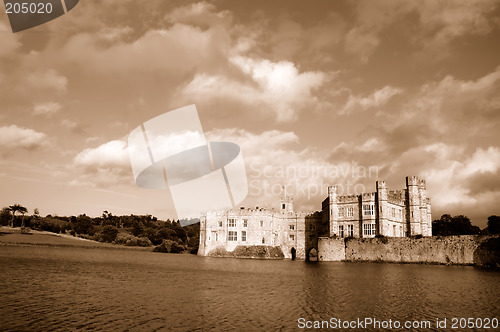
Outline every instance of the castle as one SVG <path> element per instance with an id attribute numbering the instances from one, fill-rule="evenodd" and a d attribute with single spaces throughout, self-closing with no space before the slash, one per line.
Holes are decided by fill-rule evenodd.
<path id="1" fill-rule="evenodd" d="M 385 181 L 376 181 L 376 192 L 353 195 L 339 195 L 339 186 L 328 187 L 328 196 L 322 203 L 322 211 L 307 213 L 294 211 L 292 198 L 287 195 L 285 187 L 281 198 L 279 210 L 260 208 L 251 209 L 245 208 L 221 211 L 208 211 L 200 217 L 200 242 L 198 255 L 209 256 L 214 252 L 221 249 L 230 252 L 239 246 L 260 246 L 279 247 L 285 258 L 307 259 L 318 251 L 318 242 L 327 237 L 351 237 L 368 238 L 380 235 L 391 237 L 407 237 L 417 235 L 432 236 L 431 204 L 426 192 L 425 181 L 413 176 L 406 178 L 406 188 L 401 190 L 388 191 Z"/>

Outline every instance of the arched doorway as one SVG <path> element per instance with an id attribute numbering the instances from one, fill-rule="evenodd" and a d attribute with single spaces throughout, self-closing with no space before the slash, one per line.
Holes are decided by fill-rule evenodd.
<path id="1" fill-rule="evenodd" d="M 295 260 L 296 256 L 296 250 L 293 246 L 291 249 L 291 259 L 294 260 Z"/>
<path id="2" fill-rule="evenodd" d="M 314 261 L 312 262 L 318 261 L 318 253 L 316 249 L 314 248 L 313 248 L 309 251 L 308 256 L 308 260 L 310 261 Z"/>

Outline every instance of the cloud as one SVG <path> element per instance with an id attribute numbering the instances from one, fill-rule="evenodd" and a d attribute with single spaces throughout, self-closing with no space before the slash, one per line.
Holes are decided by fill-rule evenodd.
<path id="1" fill-rule="evenodd" d="M 357 95 L 358 96 L 350 95 L 347 101 L 344 106 L 340 109 L 339 114 L 348 114 L 352 112 L 359 111 L 364 111 L 370 109 L 376 109 L 388 103 L 390 99 L 396 95 L 403 93 L 400 88 L 395 88 L 390 86 L 386 86 L 378 90 L 367 96 L 363 96 Z"/>
<path id="2" fill-rule="evenodd" d="M 24 128 L 14 125 L 4 126 L 0 127 L 0 148 L 5 151 L 11 151 L 19 149 L 33 150 L 38 148 L 46 144 L 46 140 L 47 136 L 45 133 L 38 132 L 32 129 Z"/>
<path id="3" fill-rule="evenodd" d="M 58 112 L 62 109 L 62 105 L 60 103 L 54 102 L 50 102 L 46 103 L 38 104 L 34 105 L 33 112 L 34 115 L 47 115 L 49 116 L 54 114 Z"/>
<path id="4" fill-rule="evenodd" d="M 216 5 L 205 2 L 198 2 L 185 6 L 176 8 L 171 12 L 165 15 L 166 20 L 172 23 L 178 23 L 187 24 L 195 26 L 210 26 L 230 23 L 232 17 L 230 11 L 224 11 L 216 12 Z"/>
<path id="5" fill-rule="evenodd" d="M 76 155 L 74 159 L 75 164 L 79 166 L 91 167 L 95 168 L 102 167 L 125 167 L 129 166 L 129 157 L 126 142 L 121 140 L 114 140 L 103 144 L 95 148 L 89 148 L 85 149 Z"/>
<path id="6" fill-rule="evenodd" d="M 326 161 L 327 152 L 321 149 L 299 148 L 299 138 L 295 132 L 274 130 L 255 133 L 242 129 L 233 128 L 231 129 L 215 129 L 206 133 L 207 139 L 211 141 L 227 141 L 237 143 L 241 148 L 246 167 L 249 186 L 249 195 L 243 204 L 251 206 L 276 203 L 281 191 L 282 186 L 287 184 L 287 190 L 294 198 L 297 210 L 316 210 L 320 208 L 319 203 L 326 197 L 328 185 L 343 184 L 346 193 L 355 193 L 354 185 L 363 182 L 355 189 L 361 191 L 365 190 L 364 183 L 373 186 L 375 179 L 357 173 L 363 165 L 354 161 Z"/>
<path id="7" fill-rule="evenodd" d="M 423 45 L 425 50 L 436 56 L 449 56 L 451 51 L 448 47 L 449 43 L 455 39 L 467 35 L 483 35 L 491 31 L 494 27 L 495 22 L 488 17 L 498 7 L 498 1 L 492 0 L 472 0 L 464 2 L 458 1 L 449 1 L 439 2 L 428 0 L 423 3 L 423 6 L 419 6 L 420 21 L 422 28 L 422 34 L 416 37 Z"/>
<path id="8" fill-rule="evenodd" d="M 72 180 L 70 184 L 76 186 L 99 187 L 107 187 L 133 183 L 133 178 L 130 166 L 129 155 L 126 141 L 122 140 L 113 140 L 92 148 L 87 148 L 78 153 L 73 160 L 73 164 L 79 174 Z"/>
<path id="9" fill-rule="evenodd" d="M 121 27 L 105 27 L 99 31 L 98 36 L 99 34 L 99 37 L 107 41 L 113 42 L 116 41 L 121 40 L 123 37 L 128 36 L 133 32 L 132 28 L 128 26 L 123 26 Z"/>
<path id="10" fill-rule="evenodd" d="M 478 147 L 470 157 L 463 154 L 456 154 L 452 156 L 441 155 L 441 149 L 436 151 L 430 158 L 434 157 L 437 161 L 430 165 L 427 170 L 423 172 L 426 177 L 435 197 L 434 200 L 438 205 L 444 206 L 452 204 L 474 204 L 481 203 L 477 196 L 482 192 L 477 189 L 474 181 L 481 178 L 489 177 L 500 169 L 500 148 L 491 146 L 485 149 Z"/>
<path id="11" fill-rule="evenodd" d="M 31 73 L 26 77 L 25 82 L 28 89 L 41 89 L 54 90 L 58 92 L 64 92 L 67 90 L 68 80 L 65 76 L 58 74 L 56 70 L 52 69 L 45 70 L 38 70 Z"/>
<path id="12" fill-rule="evenodd" d="M 371 56 L 383 41 L 384 33 L 389 29 L 397 29 L 403 21 L 406 29 L 411 26 L 413 35 L 409 41 L 420 49 L 420 53 L 425 54 L 427 59 L 434 61 L 452 55 L 451 43 L 461 37 L 471 35 L 483 35 L 494 29 L 495 21 L 488 17 L 493 14 L 498 6 L 498 1 L 492 0 L 473 0 L 465 2 L 452 0 L 446 1 L 436 1 L 432 0 L 416 1 L 401 0 L 396 2 L 388 1 L 358 1 L 355 6 L 355 24 L 346 35 L 345 42 L 346 52 L 358 56 L 362 63 L 367 63 Z"/>
<path id="13" fill-rule="evenodd" d="M 264 59 L 258 60 L 241 56 L 234 56 L 228 60 L 246 76 L 243 80 L 229 77 L 225 75 L 215 75 L 199 74 L 183 89 L 183 95 L 187 97 L 196 98 L 206 101 L 225 99 L 236 100 L 246 105 L 250 105 L 254 108 L 260 108 L 263 113 L 272 112 L 278 122 L 287 122 L 296 120 L 299 112 L 306 107 L 315 108 L 319 102 L 318 98 L 314 95 L 314 91 L 325 83 L 328 79 L 328 75 L 320 71 L 299 72 L 298 68 L 291 62 L 287 61 L 274 62 Z"/>

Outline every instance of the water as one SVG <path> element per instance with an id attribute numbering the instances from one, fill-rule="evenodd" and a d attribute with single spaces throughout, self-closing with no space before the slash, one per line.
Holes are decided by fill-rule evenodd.
<path id="1" fill-rule="evenodd" d="M 165 254 L 139 251 L 45 247 L 0 247 L 0 330 L 172 330 L 176 331 L 235 330 L 298 330 L 298 319 L 315 320 L 329 320 L 334 317 L 344 320 L 372 317 L 382 320 L 430 320 L 434 331 L 436 318 L 448 318 L 448 328 L 452 317 L 499 318 L 500 273 L 471 267 L 354 263 L 246 260 L 207 258 L 190 255 Z"/>

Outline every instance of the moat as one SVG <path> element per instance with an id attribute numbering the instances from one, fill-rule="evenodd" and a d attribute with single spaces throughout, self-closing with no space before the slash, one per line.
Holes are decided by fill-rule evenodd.
<path id="1" fill-rule="evenodd" d="M 187 255 L 163 254 L 139 251 L 48 247 L 2 246 L 0 250 L 0 330 L 52 330 L 95 329 L 116 330 L 265 330 L 298 330 L 298 319 L 315 320 L 328 320 L 333 317 L 343 320 L 372 317 L 382 320 L 434 320 L 455 317 L 491 318 L 500 316 L 499 290 L 500 272 L 465 266 L 413 265 L 327 262 L 315 263 L 285 260 L 276 261 L 237 259 L 221 259 Z"/>

